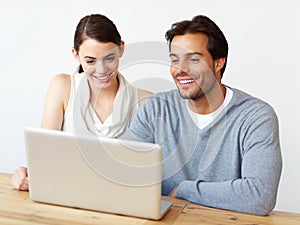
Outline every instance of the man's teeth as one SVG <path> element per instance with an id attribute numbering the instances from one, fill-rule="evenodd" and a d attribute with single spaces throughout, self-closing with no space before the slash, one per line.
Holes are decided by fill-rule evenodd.
<path id="1" fill-rule="evenodd" d="M 180 85 L 181 84 L 186 84 L 191 83 L 195 80 L 190 79 L 192 80 L 179 80 Z"/>

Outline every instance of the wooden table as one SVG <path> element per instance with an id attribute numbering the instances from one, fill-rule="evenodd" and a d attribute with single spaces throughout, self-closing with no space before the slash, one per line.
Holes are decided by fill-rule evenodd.
<path id="1" fill-rule="evenodd" d="M 45 204 L 33 202 L 29 197 L 29 192 L 16 191 L 12 187 L 10 181 L 10 174 L 6 174 L 0 173 L 0 224 L 11 225 L 39 225 L 43 224 L 68 225 L 90 224 L 121 225 L 136 225 L 173 224 L 177 225 L 186 224 L 209 225 L 276 225 L 300 225 L 300 214 L 274 211 L 268 216 L 263 217 L 206 207 L 194 204 L 184 200 L 166 197 L 166 199 L 173 201 L 173 206 L 166 216 L 161 221 L 155 221 L 137 218 L 85 210 Z"/>

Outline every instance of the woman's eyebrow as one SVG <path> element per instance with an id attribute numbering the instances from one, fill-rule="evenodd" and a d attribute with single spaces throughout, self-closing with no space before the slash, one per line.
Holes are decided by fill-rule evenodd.
<path id="1" fill-rule="evenodd" d="M 109 54 L 104 56 L 103 58 L 105 58 L 109 57 L 114 56 L 115 53 L 111 53 Z M 84 56 L 85 59 L 96 59 L 96 57 L 88 56 Z"/>
<path id="2" fill-rule="evenodd" d="M 111 53 L 103 57 L 104 58 L 110 57 L 115 55 L 115 53 Z"/>

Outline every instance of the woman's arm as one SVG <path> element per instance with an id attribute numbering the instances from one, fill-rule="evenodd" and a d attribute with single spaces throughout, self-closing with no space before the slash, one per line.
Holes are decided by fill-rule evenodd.
<path id="1" fill-rule="evenodd" d="M 68 102 L 70 96 L 71 84 L 71 80 L 70 75 L 64 74 L 57 74 L 52 80 L 49 86 L 46 98 L 42 120 L 41 127 L 46 129 L 61 130 L 63 122 L 64 115 Z M 25 167 L 20 167 L 14 171 L 11 181 L 12 185 L 18 190 L 27 191 L 29 190 L 27 168 Z"/>
<path id="2" fill-rule="evenodd" d="M 57 74 L 52 80 L 49 86 L 48 91 L 46 97 L 43 115 L 41 125 L 41 127 L 46 129 L 61 130 L 62 128 L 64 116 L 65 111 L 69 100 L 71 87 L 71 80 L 70 75 L 64 74 Z"/>

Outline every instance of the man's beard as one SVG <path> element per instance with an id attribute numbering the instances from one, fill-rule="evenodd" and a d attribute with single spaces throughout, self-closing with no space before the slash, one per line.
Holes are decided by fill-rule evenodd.
<path id="1" fill-rule="evenodd" d="M 201 79 L 201 75 L 191 76 L 195 81 L 197 85 L 198 86 L 194 87 L 190 92 L 188 87 L 186 91 L 185 88 L 181 88 L 178 86 L 177 86 L 179 93 L 182 98 L 187 99 L 195 100 L 200 98 L 206 95 L 213 87 L 216 83 L 217 82 L 216 79 L 215 71 L 210 70 L 209 73 L 207 70 L 206 74 L 203 74 L 202 76 L 209 77 L 209 76 L 213 77 L 214 81 L 212 81 L 212 83 L 207 86 L 208 84 L 206 81 L 202 82 L 203 79 Z"/>
<path id="2" fill-rule="evenodd" d="M 204 94 L 203 90 L 202 90 L 199 85 L 196 89 L 191 92 L 186 92 L 184 89 L 177 87 L 180 95 L 183 99 L 190 99 L 194 100 L 199 98 L 203 96 Z"/>

